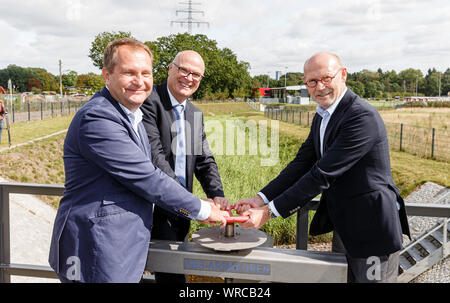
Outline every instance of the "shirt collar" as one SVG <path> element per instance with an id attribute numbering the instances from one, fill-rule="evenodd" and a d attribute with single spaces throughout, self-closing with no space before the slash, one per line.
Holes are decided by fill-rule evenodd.
<path id="1" fill-rule="evenodd" d="M 127 116 L 132 124 L 135 125 L 142 121 L 143 114 L 139 107 L 134 114 L 129 109 L 124 106 L 119 102 L 118 103 L 119 105 Z M 109 88 L 106 86 L 105 86 L 108 90 L 109 92 Z"/>
<path id="2" fill-rule="evenodd" d="M 180 104 L 183 105 L 184 109 L 186 108 L 186 103 L 187 99 L 186 99 L 181 103 L 179 103 L 171 93 L 168 87 L 167 88 L 167 89 L 169 96 L 172 106 L 173 107 L 174 107 Z"/>
<path id="3" fill-rule="evenodd" d="M 326 111 L 330 117 L 334 112 L 340 102 L 345 94 L 348 88 L 345 88 L 345 89 L 338 99 L 330 106 L 326 109 L 323 109 L 319 104 L 316 108 L 316 111 L 323 119 L 326 114 Z"/>

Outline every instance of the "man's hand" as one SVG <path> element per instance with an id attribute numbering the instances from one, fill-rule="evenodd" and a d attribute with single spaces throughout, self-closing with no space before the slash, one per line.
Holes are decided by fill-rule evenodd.
<path id="1" fill-rule="evenodd" d="M 209 198 L 207 202 L 209 202 L 211 207 L 211 211 L 210 215 L 207 219 L 203 221 L 199 221 L 199 222 L 212 225 L 217 223 L 217 222 L 221 223 L 219 227 L 224 227 L 226 224 L 226 218 L 230 216 L 228 211 L 223 211 L 220 209 L 220 205 L 214 204 L 216 203 L 211 203 Z"/>
<path id="2" fill-rule="evenodd" d="M 234 205 L 234 208 L 239 214 L 244 215 L 242 214 L 252 208 L 256 208 L 261 207 L 265 205 L 264 201 L 257 193 L 254 197 L 246 199 L 243 199 L 239 201 Z"/>
<path id="3" fill-rule="evenodd" d="M 215 197 L 213 200 L 213 201 L 215 204 L 220 206 L 220 210 L 230 210 L 231 208 L 231 204 L 230 200 L 224 197 Z"/>
<path id="4" fill-rule="evenodd" d="M 267 205 L 266 205 L 262 207 L 252 208 L 242 213 L 243 216 L 249 216 L 249 220 L 248 221 L 242 223 L 238 223 L 245 229 L 252 228 L 260 229 L 270 218 L 269 206 Z"/>

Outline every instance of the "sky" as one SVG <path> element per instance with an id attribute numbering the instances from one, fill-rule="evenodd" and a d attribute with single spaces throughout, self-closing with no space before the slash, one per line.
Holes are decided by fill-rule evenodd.
<path id="1" fill-rule="evenodd" d="M 350 73 L 365 69 L 373 71 L 379 69 L 401 71 L 408 68 L 420 69 L 425 74 L 430 67 L 442 72 L 450 67 L 450 1 L 446 0 L 308 0 L 194 0 L 194 9 L 205 13 L 196 13 L 192 16 L 198 21 L 208 22 L 210 26 L 194 24 L 192 34 L 203 34 L 216 41 L 219 48 L 230 48 L 239 60 L 250 63 L 250 72 L 252 76 L 263 74 L 275 79 L 275 72 L 303 72 L 303 62 L 318 51 L 329 51 L 337 54 Z M 54 74 L 59 74 L 58 60 L 62 60 L 63 73 L 74 70 L 81 74 L 91 72 L 100 73 L 88 56 L 90 46 L 96 35 L 105 31 L 129 31 L 136 38 L 142 41 L 154 41 L 159 37 L 186 32 L 189 28 L 170 22 L 186 19 L 188 14 L 175 11 L 187 9 L 186 0 L 0 0 L 0 70 L 12 64 L 24 67 L 41 67 Z"/>

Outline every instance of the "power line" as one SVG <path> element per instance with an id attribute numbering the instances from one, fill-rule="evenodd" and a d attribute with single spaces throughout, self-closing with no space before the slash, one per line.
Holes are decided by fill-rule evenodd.
<path id="1" fill-rule="evenodd" d="M 178 13 L 187 13 L 188 17 L 184 19 L 171 21 L 171 27 L 174 23 L 178 23 L 182 26 L 185 24 L 189 25 L 188 26 L 188 33 L 191 34 L 192 32 L 192 25 L 196 23 L 199 28 L 201 24 L 205 24 L 209 27 L 209 22 L 201 21 L 198 20 L 193 18 L 193 14 L 197 14 L 201 13 L 204 17 L 204 11 L 196 10 L 193 9 L 193 5 L 201 5 L 201 3 L 195 2 L 195 3 L 190 0 L 187 2 L 180 2 L 179 4 L 185 5 L 189 6 L 185 9 L 175 11 L 178 17 Z"/>

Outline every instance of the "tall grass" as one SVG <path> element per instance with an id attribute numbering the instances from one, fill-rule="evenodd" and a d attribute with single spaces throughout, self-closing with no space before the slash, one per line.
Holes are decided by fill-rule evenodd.
<path id="1" fill-rule="evenodd" d="M 216 155 L 215 157 L 224 188 L 225 196 L 230 199 L 233 204 L 240 199 L 252 197 L 280 173 L 283 168 L 294 158 L 301 144 L 306 138 L 308 131 L 306 128 L 299 132 L 289 134 L 289 125 L 283 125 L 284 132 L 279 132 L 279 160 L 277 164 L 272 166 L 261 166 L 261 160 L 265 157 L 259 153 L 256 155 L 250 155 L 247 153 L 244 155 Z M 296 240 L 296 214 L 295 214 L 286 219 L 278 218 L 271 220 L 264 225 L 262 230 L 269 234 L 274 240 L 274 245 L 287 244 L 293 244 Z M 237 119 L 229 116 L 210 116 L 205 118 L 206 124 L 212 120 L 221 122 L 225 130 L 225 124 Z M 257 122 L 266 119 L 259 114 L 255 115 L 241 114 L 240 119 L 252 120 Z M 205 197 L 200 185 L 196 179 L 194 182 L 194 194 L 200 197 Z M 202 223 L 194 222 L 191 225 L 190 235 L 199 228 L 205 227 Z M 323 237 L 317 237 L 311 240 L 320 241 L 326 241 L 330 239 L 330 234 Z M 251 139 L 248 129 L 240 129 L 245 132 L 247 141 Z M 310 212 L 310 220 L 315 212 Z"/>
<path id="2" fill-rule="evenodd" d="M 247 153 L 243 155 L 215 155 L 224 188 L 225 194 L 233 203 L 241 199 L 253 196 L 280 172 L 296 154 L 301 144 L 306 138 L 309 132 L 309 127 L 279 121 L 279 162 L 273 166 L 261 166 L 261 159 L 265 157 L 260 154 L 252 155 Z M 0 153 L 0 176 L 10 181 L 47 184 L 64 184 L 63 150 L 64 134 L 62 134 Z M 391 163 L 394 180 L 404 198 L 418 186 L 428 181 L 434 182 L 446 187 L 450 186 L 449 174 L 450 164 L 422 158 L 403 152 L 391 151 Z M 223 125 L 229 120 L 235 121 L 241 119 L 245 121 L 252 120 L 256 122 L 267 119 L 262 113 L 251 111 L 245 103 L 234 105 L 227 104 L 209 104 L 208 113 L 205 117 L 206 122 L 214 120 Z M 70 117 L 58 117 L 58 118 L 29 122 L 22 124 L 15 124 L 14 135 L 18 143 L 53 133 L 67 128 L 70 122 Z M 295 240 L 296 214 L 287 219 L 277 218 L 268 222 L 262 229 L 274 238 L 276 244 L 294 244 Z M 195 179 L 194 192 L 198 197 L 206 197 L 200 185 Z M 42 197 L 49 203 L 57 207 L 60 197 Z M 194 221 L 191 225 L 191 232 L 201 227 L 200 223 Z M 322 237 L 311 239 L 317 241 L 326 241 L 330 238 L 329 234 Z M 230 109 L 234 110 L 233 116 L 221 114 Z M 250 132 L 245 128 L 246 138 L 250 138 Z M 313 212 L 309 212 L 311 220 Z"/>

